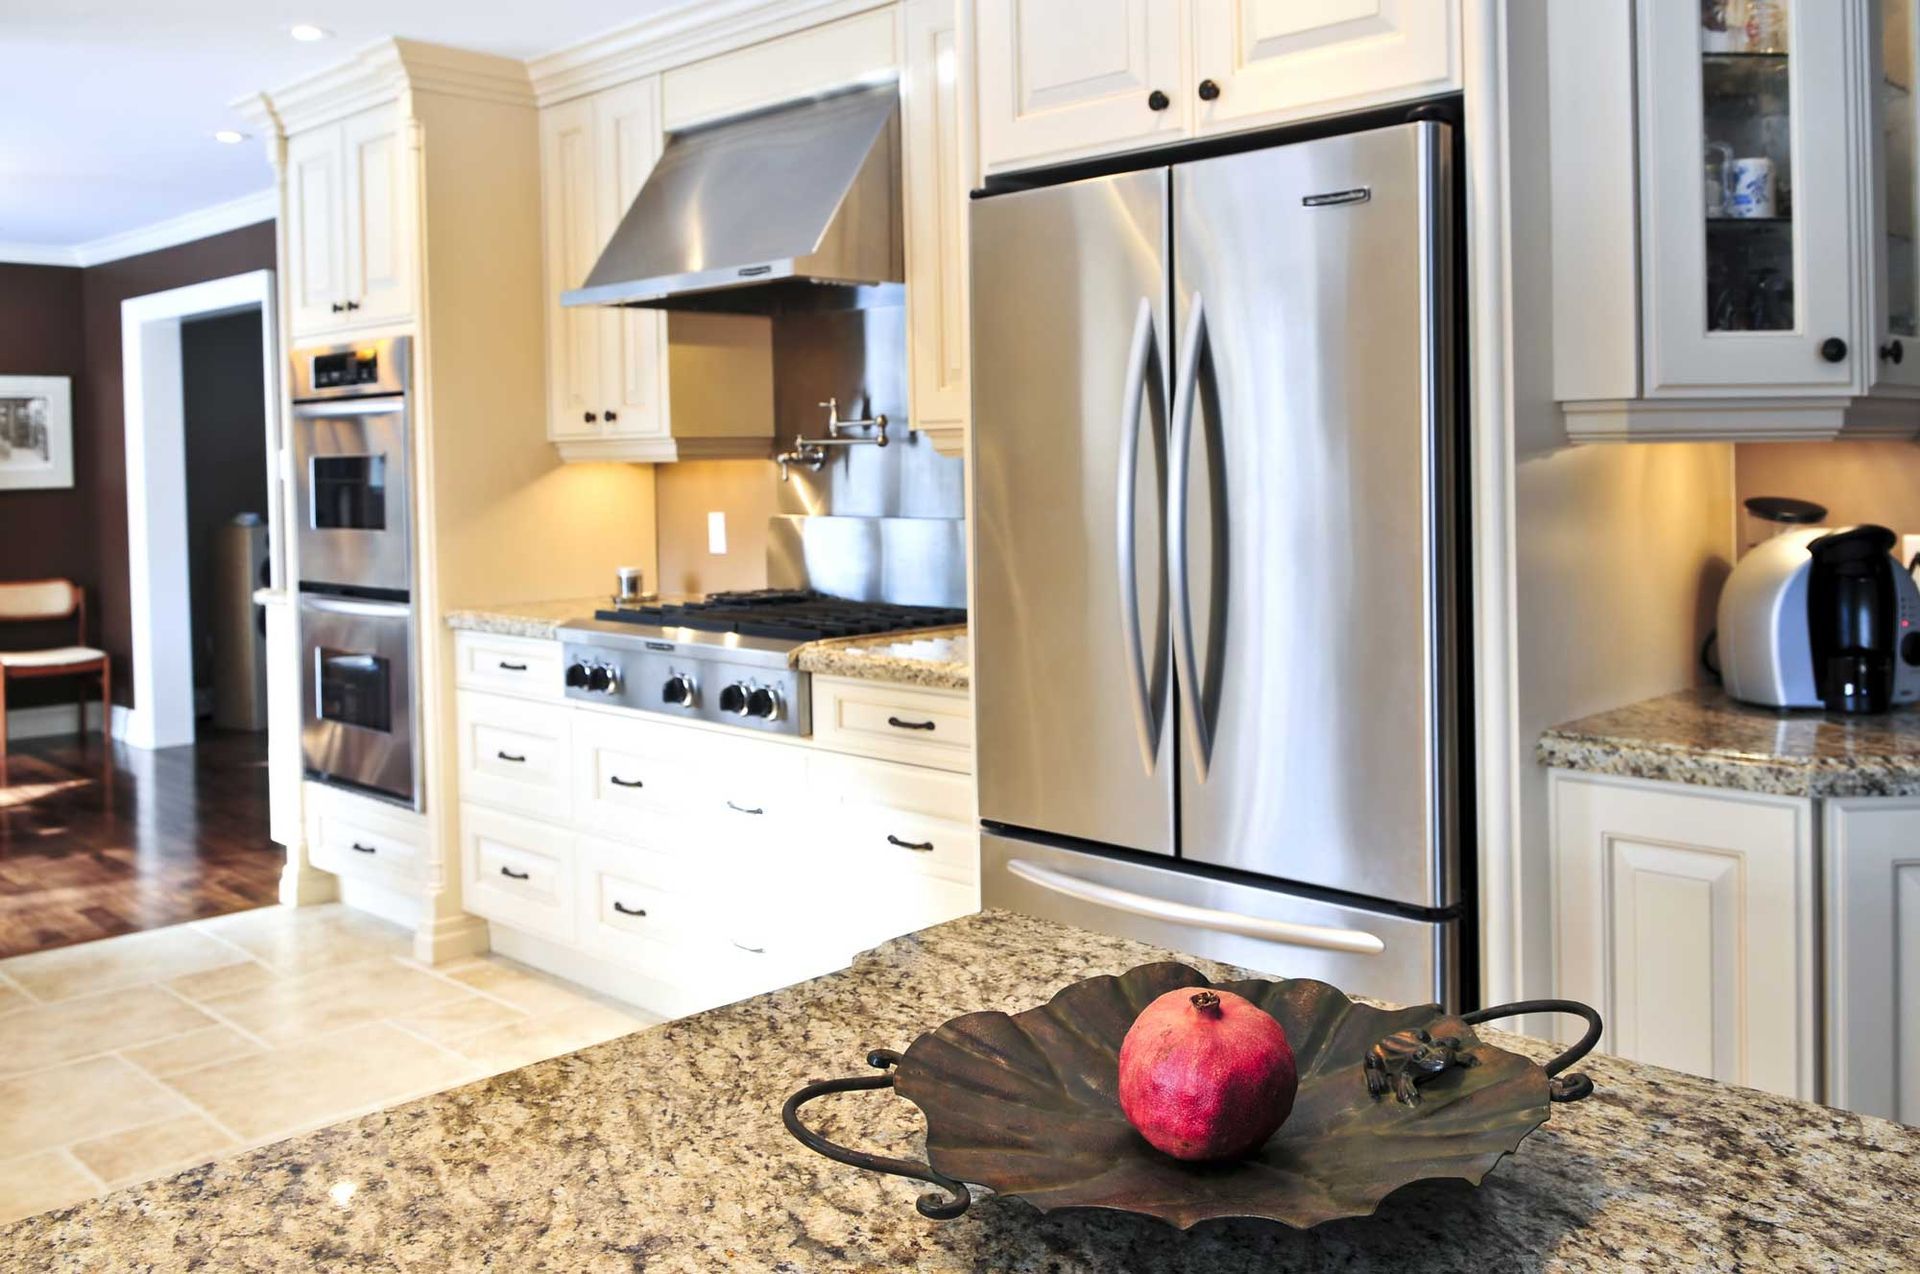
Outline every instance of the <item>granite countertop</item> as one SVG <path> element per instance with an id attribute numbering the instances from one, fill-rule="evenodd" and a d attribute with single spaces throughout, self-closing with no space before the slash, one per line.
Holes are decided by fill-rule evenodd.
<path id="1" fill-rule="evenodd" d="M 1716 688 L 1678 692 L 1554 727 L 1540 738 L 1536 752 L 1543 764 L 1572 770 L 1801 797 L 1920 796 L 1920 710 L 1904 709 L 1877 715 L 1845 715 L 1803 710 L 1775 710 L 1738 703 Z"/>
<path id="2" fill-rule="evenodd" d="M 335 1268 L 556 1270 L 999 1271 L 1159 1270 L 1920 1268 L 1911 1202 L 1920 1195 L 1920 1130 L 1602 1056 L 1581 1065 L 1599 1087 L 1591 1099 L 1562 1107 L 1477 1189 L 1449 1181 L 1417 1184 L 1390 1197 L 1375 1216 L 1299 1232 L 1251 1220 L 1210 1221 L 1185 1234 L 1143 1217 L 1088 1211 L 1041 1214 L 1020 1200 L 984 1197 L 960 1220 L 931 1223 L 913 1210 L 920 1184 L 857 1170 L 812 1154 L 783 1130 L 781 1102 L 809 1078 L 862 1073 L 868 1047 L 899 1047 L 961 1011 L 1033 1007 L 1068 981 L 1167 957 L 1148 945 L 990 911 L 884 944 L 843 971 L 1 1228 L 0 1266 L 54 1270 Z M 918 1157 L 923 1151 L 918 1111 L 890 1093 L 862 1093 L 816 1102 L 808 1116 L 828 1138 L 881 1153 Z M 1544 1060 L 1553 1046 L 1482 1029 L 1488 1040 Z M 1212 977 L 1237 972 L 1192 960 Z"/>
<path id="3" fill-rule="evenodd" d="M 556 640 L 558 626 L 568 621 L 592 616 L 596 609 L 608 604 L 608 595 L 597 595 L 592 597 L 503 604 L 453 610 L 446 613 L 444 621 L 449 628 L 497 635 L 546 640 Z"/>
<path id="4" fill-rule="evenodd" d="M 829 639 L 809 643 L 793 651 L 792 666 L 809 673 L 895 682 L 937 689 L 967 690 L 971 679 L 967 626 L 955 626 L 857 637 Z"/>

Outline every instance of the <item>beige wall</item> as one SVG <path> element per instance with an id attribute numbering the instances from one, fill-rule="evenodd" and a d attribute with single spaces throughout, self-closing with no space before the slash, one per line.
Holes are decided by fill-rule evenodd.
<path id="1" fill-rule="evenodd" d="M 664 593 L 693 593 L 766 587 L 767 581 L 765 559 L 768 518 L 778 510 L 778 469 L 766 460 L 683 462 L 658 466 L 656 485 L 659 556 L 658 588 Z M 726 514 L 728 551 L 723 557 L 708 554 L 707 520 L 710 510 Z"/>
<path id="2" fill-rule="evenodd" d="M 1905 441 L 1862 441 L 1858 442 L 1742 444 L 1736 448 L 1736 489 L 1739 502 L 1754 496 L 1789 496 L 1812 500 L 1828 507 L 1830 524 L 1878 523 L 1900 534 L 1920 534 L 1920 443 Z"/>

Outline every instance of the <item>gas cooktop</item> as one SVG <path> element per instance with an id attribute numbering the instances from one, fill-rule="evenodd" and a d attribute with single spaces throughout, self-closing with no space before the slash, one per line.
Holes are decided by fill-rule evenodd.
<path id="1" fill-rule="evenodd" d="M 967 620 L 964 609 L 857 601 L 804 590 L 763 590 L 713 593 L 702 598 L 671 602 L 651 602 L 597 610 L 596 620 L 692 630 L 697 633 L 729 634 L 802 643 L 829 638 L 849 637 L 962 624 Z"/>

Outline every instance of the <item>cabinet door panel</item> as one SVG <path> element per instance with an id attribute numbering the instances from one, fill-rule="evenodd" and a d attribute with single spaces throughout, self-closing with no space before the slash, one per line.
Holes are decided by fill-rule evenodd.
<path id="1" fill-rule="evenodd" d="M 1920 799 L 1829 800 L 1824 806 L 1827 883 L 1827 970 L 1829 1101 L 1851 1110 L 1920 1126 Z"/>
<path id="2" fill-rule="evenodd" d="M 662 152 L 658 79 L 650 78 L 595 95 L 593 100 L 594 162 L 599 230 L 594 254 L 611 238 Z M 606 435 L 663 435 L 666 425 L 661 379 L 665 363 L 665 314 L 649 309 L 624 308 L 600 311 L 601 404 Z"/>
<path id="3" fill-rule="evenodd" d="M 1194 69 L 1197 80 L 1211 79 L 1222 90 L 1216 99 L 1196 106 L 1199 132 L 1218 132 L 1456 90 L 1460 84 L 1458 10 L 1452 0 L 1195 0 L 1193 11 Z"/>
<path id="4" fill-rule="evenodd" d="M 968 411 L 967 364 L 967 256 L 966 211 L 970 175 L 964 153 L 953 0 L 913 0 L 904 11 L 905 70 L 902 82 L 905 153 L 906 256 L 911 428 L 932 433 L 937 443 L 958 450 Z"/>
<path id="5" fill-rule="evenodd" d="M 983 0 L 977 7 L 980 142 L 985 167 L 996 169 L 1177 139 L 1187 127 L 1192 99 L 1181 78 L 1181 6 L 1178 0 Z M 1168 95 L 1168 107 L 1155 111 L 1148 101 L 1155 90 Z"/>
<path id="6" fill-rule="evenodd" d="M 1643 781 L 1606 779 L 1555 771 L 1552 780 L 1559 991 L 1598 1007 L 1608 1028 L 1600 1047 L 1628 1057 L 1804 1099 L 1818 1098 L 1812 810 L 1810 801 Z"/>
<path id="7" fill-rule="evenodd" d="M 408 154 L 395 107 L 379 107 L 348 119 L 341 127 L 346 178 L 344 207 L 348 300 L 358 307 L 348 315 L 351 322 L 399 320 L 412 314 L 410 202 L 408 192 Z"/>
<path id="8" fill-rule="evenodd" d="M 288 198 L 287 257 L 292 276 L 290 291 L 290 327 L 296 336 L 339 324 L 340 312 L 335 308 L 345 296 L 341 132 L 336 126 L 295 135 L 287 143 Z"/>
<path id="9" fill-rule="evenodd" d="M 541 115 L 543 237 L 548 318 L 549 437 L 598 437 L 602 407 L 601 332 L 607 318 L 598 307 L 567 308 L 560 305 L 559 294 L 582 284 L 602 249 L 592 99 L 578 99 L 545 109 Z"/>

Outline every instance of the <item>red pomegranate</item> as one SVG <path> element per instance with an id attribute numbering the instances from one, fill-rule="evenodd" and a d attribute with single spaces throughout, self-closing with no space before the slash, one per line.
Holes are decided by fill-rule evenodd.
<path id="1" fill-rule="evenodd" d="M 1280 1126 L 1292 1110 L 1297 1088 L 1296 1062 L 1282 1027 L 1271 1015 L 1247 999 L 1231 992 L 1183 988 L 1160 995 L 1140 1013 L 1124 1039 L 1119 1055 L 1119 1100 L 1127 1119 L 1153 1146 L 1181 1160 L 1201 1161 L 1237 1158 L 1261 1146 Z"/>

